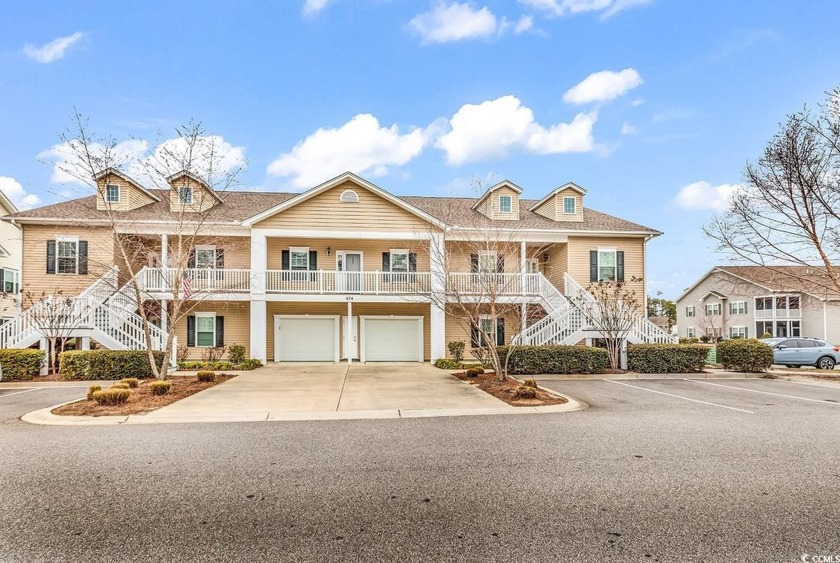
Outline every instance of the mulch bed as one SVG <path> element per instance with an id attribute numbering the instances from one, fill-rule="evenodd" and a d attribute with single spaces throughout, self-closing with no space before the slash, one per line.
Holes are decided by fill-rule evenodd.
<path id="1" fill-rule="evenodd" d="M 149 412 L 170 404 L 235 377 L 231 374 L 217 374 L 215 382 L 200 382 L 194 377 L 171 377 L 167 380 L 172 381 L 172 387 L 167 395 L 157 396 L 152 394 L 148 385 L 156 379 L 142 380 L 137 388 L 131 389 L 131 394 L 126 404 L 113 406 L 100 406 L 94 401 L 85 399 L 53 409 L 52 413 L 58 415 L 81 416 L 104 416 L 141 414 Z M 107 388 L 112 381 L 102 381 L 103 389 Z"/>
<path id="2" fill-rule="evenodd" d="M 554 405 L 566 403 L 566 399 L 538 388 L 536 393 L 536 397 L 531 399 L 515 398 L 515 388 L 522 383 L 510 377 L 503 381 L 499 381 L 494 373 L 486 373 L 473 377 L 468 377 L 465 372 L 456 372 L 454 376 L 472 385 L 513 406 L 537 406 Z"/>

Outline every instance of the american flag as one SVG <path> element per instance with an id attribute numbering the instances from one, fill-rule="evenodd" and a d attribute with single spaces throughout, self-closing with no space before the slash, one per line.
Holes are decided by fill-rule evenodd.
<path id="1" fill-rule="evenodd" d="M 188 272 L 183 274 L 182 284 L 184 295 L 184 299 L 188 299 L 192 296 L 193 292 L 192 283 L 192 279 Z"/>

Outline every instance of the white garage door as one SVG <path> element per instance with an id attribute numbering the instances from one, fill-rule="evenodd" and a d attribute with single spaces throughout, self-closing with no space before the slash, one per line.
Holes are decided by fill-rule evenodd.
<path id="1" fill-rule="evenodd" d="M 407 361 L 414 362 L 423 360 L 422 322 L 422 318 L 366 317 L 364 321 L 364 362 L 387 361 Z"/>
<path id="2" fill-rule="evenodd" d="M 332 362 L 337 361 L 337 317 L 320 316 L 298 317 L 283 317 L 277 316 L 275 320 L 275 361 L 293 362 L 298 361 L 317 361 Z"/>

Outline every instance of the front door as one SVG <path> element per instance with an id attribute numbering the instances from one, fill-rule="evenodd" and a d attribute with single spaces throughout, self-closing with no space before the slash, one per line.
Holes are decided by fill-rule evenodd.
<path id="1" fill-rule="evenodd" d="M 338 281 L 339 291 L 344 292 L 361 292 L 362 286 L 362 255 L 358 252 L 344 252 L 338 255 Z"/>

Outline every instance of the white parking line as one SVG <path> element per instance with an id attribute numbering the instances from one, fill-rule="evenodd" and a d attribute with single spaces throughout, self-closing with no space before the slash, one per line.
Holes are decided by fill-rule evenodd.
<path id="1" fill-rule="evenodd" d="M 754 412 L 734 407 L 703 401 L 669 393 L 654 390 L 609 379 L 605 379 L 604 381 L 621 385 L 649 392 L 663 395 L 688 401 L 702 404 L 736 411 L 751 414 L 755 414 Z"/>
<path id="2" fill-rule="evenodd" d="M 748 392 L 757 393 L 776 396 L 800 400 L 812 402 L 817 402 L 835 406 L 840 406 L 840 403 L 836 403 L 831 401 L 820 399 L 814 399 L 778 393 L 756 390 L 743 388 L 729 385 L 725 385 L 697 380 L 689 380 L 698 383 L 699 383 L 743 391 Z"/>
<path id="3" fill-rule="evenodd" d="M 0 395 L 0 399 L 7 397 L 12 396 L 23 393 L 34 391 L 41 389 L 42 388 L 29 388 L 23 390 L 11 393 L 1 394 Z"/>

